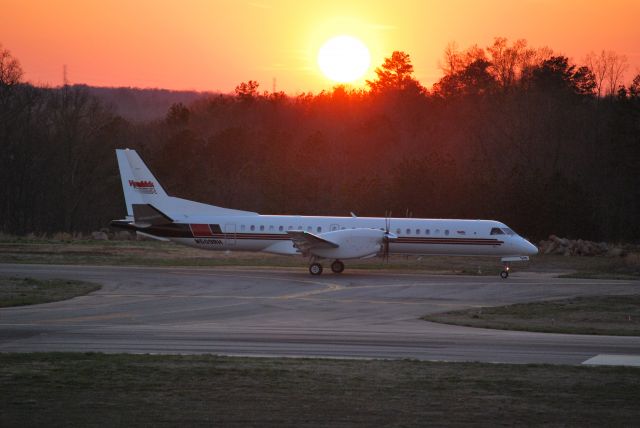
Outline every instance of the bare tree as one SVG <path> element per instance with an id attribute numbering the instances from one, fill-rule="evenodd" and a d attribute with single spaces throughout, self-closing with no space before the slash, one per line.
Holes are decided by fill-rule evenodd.
<path id="1" fill-rule="evenodd" d="M 476 44 L 475 44 L 467 48 L 463 53 L 463 62 L 464 68 L 468 67 L 471 64 L 477 61 L 487 61 L 485 50 Z"/>
<path id="2" fill-rule="evenodd" d="M 538 66 L 553 57 L 554 53 L 552 49 L 546 46 L 538 48 L 527 48 L 523 46 L 517 59 L 518 63 L 517 67 L 518 71 L 517 79 L 521 79 L 524 77 L 530 77 L 531 72 Z"/>
<path id="3" fill-rule="evenodd" d="M 594 75 L 598 97 L 605 95 L 611 95 L 615 93 L 619 85 L 628 66 L 626 55 L 618 55 L 616 52 L 603 50 L 597 54 L 592 51 L 585 57 L 585 63 L 590 68 Z"/>
<path id="4" fill-rule="evenodd" d="M 12 56 L 9 50 L 3 48 L 2 44 L 0 44 L 0 87 L 5 86 L 12 86 L 19 83 L 23 75 L 23 70 L 18 60 Z"/>
<path id="5" fill-rule="evenodd" d="M 634 78 L 629 88 L 629 93 L 632 98 L 639 98 L 640 96 L 640 71 Z"/>
<path id="6" fill-rule="evenodd" d="M 596 89 L 598 97 L 601 97 L 602 93 L 602 89 L 607 70 L 606 63 L 606 54 L 603 49 L 600 54 L 596 54 L 594 51 L 589 52 L 585 58 L 585 63 L 591 70 L 594 75 L 596 85 Z"/>
<path id="7" fill-rule="evenodd" d="M 526 40 L 519 39 L 509 45 L 508 39 L 501 37 L 496 37 L 493 44 L 484 50 L 477 45 L 473 45 L 463 51 L 459 50 L 456 42 L 450 42 L 445 48 L 442 62 L 438 65 L 444 72 L 445 77 L 463 73 L 473 64 L 489 63 L 488 70 L 501 87 L 508 87 L 514 85 L 523 75 L 527 75 L 534 68 L 553 56 L 553 50 L 547 47 L 537 48 L 529 48 Z"/>
<path id="8" fill-rule="evenodd" d="M 502 37 L 495 37 L 493 45 L 488 47 L 487 50 L 491 56 L 491 70 L 499 84 L 503 87 L 509 87 L 515 82 L 520 53 L 526 46 L 526 41 L 522 39 L 518 40 L 510 47 L 506 38 Z"/>
<path id="9" fill-rule="evenodd" d="M 504 87 L 512 86 L 522 75 L 525 71 L 543 62 L 551 57 L 553 53 L 551 49 L 545 47 L 537 49 L 527 47 L 527 41 L 524 39 L 518 39 L 509 46 L 508 40 L 503 37 L 495 37 L 493 45 L 486 48 L 491 56 L 490 60 L 491 64 L 491 71 L 500 85 Z"/>
<path id="10" fill-rule="evenodd" d="M 439 66 L 447 77 L 463 71 L 471 64 L 479 60 L 486 60 L 486 56 L 485 51 L 476 44 L 473 45 L 463 51 L 458 50 L 457 42 L 453 41 L 448 43 L 444 50 L 443 59 Z"/>
<path id="11" fill-rule="evenodd" d="M 456 73 L 462 68 L 460 62 L 460 53 L 458 49 L 457 43 L 454 41 L 450 41 L 446 46 L 444 50 L 443 57 L 443 62 L 439 64 L 440 69 L 441 68 L 445 75 L 451 75 Z"/>
<path id="12" fill-rule="evenodd" d="M 609 94 L 615 94 L 617 90 L 619 85 L 622 81 L 625 72 L 628 67 L 628 61 L 626 55 L 619 55 L 612 51 L 611 51 L 609 56 L 609 60 L 607 73 L 608 91 Z"/>

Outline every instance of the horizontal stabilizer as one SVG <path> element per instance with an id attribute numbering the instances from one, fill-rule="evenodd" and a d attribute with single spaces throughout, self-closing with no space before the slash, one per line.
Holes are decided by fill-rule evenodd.
<path id="1" fill-rule="evenodd" d="M 143 227 L 163 225 L 173 223 L 172 219 L 150 204 L 132 204 L 134 216 L 134 221 L 137 226 Z"/>

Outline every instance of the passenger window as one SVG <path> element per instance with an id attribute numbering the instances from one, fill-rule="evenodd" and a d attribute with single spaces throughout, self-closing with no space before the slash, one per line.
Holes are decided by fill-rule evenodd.
<path id="1" fill-rule="evenodd" d="M 264 225 L 260 225 L 260 231 L 264 231 L 265 227 Z"/>
<path id="2" fill-rule="evenodd" d="M 245 231 L 245 225 L 241 225 L 241 231 Z"/>
<path id="3" fill-rule="evenodd" d="M 322 231 L 322 227 L 318 226 L 316 230 L 317 230 L 318 234 L 319 233 Z"/>
<path id="4" fill-rule="evenodd" d="M 312 226 L 308 226 L 307 229 L 308 232 L 311 232 L 312 230 Z"/>
<path id="5" fill-rule="evenodd" d="M 416 235 L 420 235 L 421 232 L 420 229 L 416 229 Z"/>
<path id="6" fill-rule="evenodd" d="M 293 226 L 288 226 L 288 230 L 292 230 L 293 228 Z"/>
<path id="7" fill-rule="evenodd" d="M 492 228 L 490 234 L 491 235 L 504 235 L 504 232 L 499 228 Z"/>
<path id="8" fill-rule="evenodd" d="M 448 236 L 449 234 L 449 230 L 445 230 L 445 235 Z"/>
<path id="9" fill-rule="evenodd" d="M 435 233 L 436 235 L 440 233 L 440 231 L 441 230 L 437 229 L 434 231 L 434 235 Z"/>
<path id="10" fill-rule="evenodd" d="M 251 225 L 250 228 L 251 231 L 254 231 L 255 229 L 255 225 Z"/>
<path id="11" fill-rule="evenodd" d="M 407 228 L 406 230 L 406 234 L 409 235 L 411 234 L 411 229 Z"/>
<path id="12" fill-rule="evenodd" d="M 279 231 L 283 231 L 284 230 L 284 226 L 279 226 Z"/>
<path id="13" fill-rule="evenodd" d="M 273 225 L 270 225 L 269 227 L 269 231 L 274 231 L 274 229 L 275 229 Z"/>
<path id="14" fill-rule="evenodd" d="M 399 234 L 397 235 L 401 234 L 401 229 L 399 228 L 396 229 L 396 234 Z"/>
<path id="15" fill-rule="evenodd" d="M 297 229 L 299 230 L 303 230 L 303 226 L 299 225 Z"/>
<path id="16" fill-rule="evenodd" d="M 429 235 L 430 234 L 430 230 L 429 229 L 425 229 L 425 235 Z"/>

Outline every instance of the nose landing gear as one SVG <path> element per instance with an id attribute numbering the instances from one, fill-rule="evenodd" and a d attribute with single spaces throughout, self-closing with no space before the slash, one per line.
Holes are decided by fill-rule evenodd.
<path id="1" fill-rule="evenodd" d="M 505 259 L 502 260 L 503 264 L 503 269 L 500 273 L 500 277 L 503 279 L 504 279 L 508 278 L 510 269 L 510 264 L 508 260 L 503 260 Z"/>
<path id="2" fill-rule="evenodd" d="M 526 256 L 507 256 L 500 259 L 503 264 L 503 271 L 500 272 L 500 278 L 505 279 L 509 277 L 510 267 L 510 263 L 513 262 L 521 262 L 528 261 L 530 257 Z"/>

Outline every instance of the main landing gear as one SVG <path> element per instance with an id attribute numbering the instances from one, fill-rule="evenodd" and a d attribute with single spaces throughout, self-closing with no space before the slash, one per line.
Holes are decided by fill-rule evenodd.
<path id="1" fill-rule="evenodd" d="M 310 274 L 315 275 L 320 275 L 323 271 L 323 266 L 319 263 L 314 261 L 309 267 Z M 343 262 L 339 260 L 335 260 L 331 265 L 331 271 L 338 274 L 343 272 L 345 267 Z"/>
<path id="2" fill-rule="evenodd" d="M 322 265 L 320 263 L 314 262 L 316 263 L 312 263 L 309 267 L 309 272 L 313 275 L 319 275 L 322 273 L 323 269 Z"/>
<path id="3" fill-rule="evenodd" d="M 341 273 L 343 272 L 345 267 L 343 262 L 340 261 L 340 260 L 336 260 L 331 264 L 331 268 L 332 272 L 337 273 Z"/>

